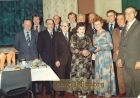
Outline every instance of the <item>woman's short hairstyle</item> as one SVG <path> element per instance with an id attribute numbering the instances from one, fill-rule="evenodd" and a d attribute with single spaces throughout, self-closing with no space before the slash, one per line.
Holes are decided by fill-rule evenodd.
<path id="1" fill-rule="evenodd" d="M 85 24 L 85 22 L 79 22 L 78 24 L 77 22 L 76 30 L 80 27 L 86 27 Z"/>
<path id="2" fill-rule="evenodd" d="M 97 18 L 96 16 L 95 22 L 97 21 L 101 21 L 99 22 L 104 23 L 105 22 L 103 18 L 99 16 Z"/>

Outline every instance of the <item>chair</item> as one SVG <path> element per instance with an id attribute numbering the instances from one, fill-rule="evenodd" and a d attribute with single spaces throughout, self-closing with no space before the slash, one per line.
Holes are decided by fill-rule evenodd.
<path id="1" fill-rule="evenodd" d="M 31 93 L 31 97 L 34 98 L 34 96 L 31 90 L 30 89 L 32 81 L 31 80 L 31 73 L 30 68 L 26 68 L 24 69 L 12 71 L 4 71 L 2 72 L 1 81 L 1 88 L 3 96 L 7 96 L 6 97 L 10 96 L 14 96 L 21 95 L 27 92 Z"/>

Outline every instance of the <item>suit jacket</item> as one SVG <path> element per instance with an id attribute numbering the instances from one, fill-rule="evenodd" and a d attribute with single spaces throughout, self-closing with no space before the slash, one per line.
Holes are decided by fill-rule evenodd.
<path id="1" fill-rule="evenodd" d="M 70 68 L 71 64 L 70 66 L 71 62 L 71 54 L 69 44 L 69 40 L 66 40 L 66 39 L 61 31 L 60 33 L 59 31 L 59 35 L 58 33 L 57 36 L 55 40 L 54 50 L 55 56 L 55 61 L 59 60 L 61 65 L 60 66 L 58 69 L 56 66 L 54 67 L 56 72 L 61 80 L 62 79 L 63 79 L 71 77 L 70 76 Z"/>
<path id="2" fill-rule="evenodd" d="M 127 33 L 125 37 L 125 28 L 123 31 L 121 36 L 123 37 L 121 37 L 120 48 L 119 57 L 120 57 L 127 68 L 134 68 L 134 66 L 136 62 L 136 61 L 140 61 L 140 42 L 139 44 L 140 38 L 140 23 L 137 19 L 132 25 L 128 31 L 127 32 Z"/>
<path id="3" fill-rule="evenodd" d="M 109 27 L 109 23 L 104 23 L 103 28 L 107 31 L 111 33 L 113 32 L 110 32 Z M 116 21 L 115 24 L 114 29 L 118 27 L 118 25 Z M 111 35 L 112 37 L 112 34 Z"/>
<path id="4" fill-rule="evenodd" d="M 55 37 L 55 32 L 53 32 L 53 36 L 51 39 L 51 36 L 48 31 L 47 28 L 45 31 L 41 31 L 38 36 L 37 44 L 37 48 L 40 56 L 43 61 L 47 64 L 51 66 L 53 65 L 54 59 L 54 53 L 53 49 L 55 48 L 53 48 L 54 44 L 53 46 Z"/>
<path id="5" fill-rule="evenodd" d="M 93 44 L 93 34 L 97 33 L 96 32 L 96 30 L 94 28 L 93 30 L 91 24 L 88 24 L 87 26 L 86 33 L 90 38 Z"/>
<path id="6" fill-rule="evenodd" d="M 32 60 L 36 58 L 38 58 L 37 47 L 36 48 L 37 42 L 37 34 L 33 31 L 31 31 L 31 44 L 32 45 L 28 46 L 23 30 L 21 33 L 17 33 L 15 37 L 15 41 L 14 44 L 15 48 L 19 51 L 18 57 L 19 59 Z"/>
<path id="7" fill-rule="evenodd" d="M 113 61 L 116 61 L 118 58 L 118 53 L 117 55 L 116 51 L 119 51 L 119 47 L 121 38 L 121 33 L 119 28 L 115 28 L 112 32 L 112 36 L 113 46 Z"/>
<path id="8" fill-rule="evenodd" d="M 54 27 L 54 30 L 56 32 L 61 32 L 60 24 L 57 29 L 56 31 Z"/>
<path id="9" fill-rule="evenodd" d="M 42 25 L 40 25 L 40 31 L 36 33 L 38 33 L 42 31 L 46 30 L 46 27 Z M 35 33 L 36 31 L 34 29 L 34 25 L 32 29 Z"/>

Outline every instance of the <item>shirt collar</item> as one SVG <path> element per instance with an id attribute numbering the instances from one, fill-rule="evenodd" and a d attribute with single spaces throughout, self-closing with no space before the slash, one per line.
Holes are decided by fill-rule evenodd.
<path id="1" fill-rule="evenodd" d="M 113 23 L 109 23 L 109 25 L 113 24 L 114 27 L 115 23 L 116 22 L 111 22 Z"/>
<path id="2" fill-rule="evenodd" d="M 24 33 L 28 33 L 27 32 L 31 33 L 31 30 L 28 31 L 24 30 Z"/>
<path id="3" fill-rule="evenodd" d="M 129 24 L 130 27 L 135 21 L 137 19 L 135 18 L 134 17 L 133 21 L 126 23 Z"/>
<path id="4" fill-rule="evenodd" d="M 53 31 L 52 31 L 48 29 L 47 29 L 49 33 L 53 33 Z"/>

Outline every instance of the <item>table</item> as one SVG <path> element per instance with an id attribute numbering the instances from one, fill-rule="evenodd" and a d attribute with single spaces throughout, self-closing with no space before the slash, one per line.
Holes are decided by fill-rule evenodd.
<path id="1" fill-rule="evenodd" d="M 52 69 L 50 66 L 42 66 L 35 68 L 31 68 L 31 75 L 32 81 L 59 81 L 60 80 L 58 76 L 56 74 Z M 4 71 L 15 70 L 14 68 L 5 68 Z M 1 87 L 1 78 L 2 72 L 0 72 L 0 89 Z"/>
<path id="2" fill-rule="evenodd" d="M 32 81 L 59 81 L 60 79 L 59 78 L 51 68 L 52 67 L 48 66 L 46 67 L 48 68 L 44 67 L 32 69 L 31 70 Z"/>

